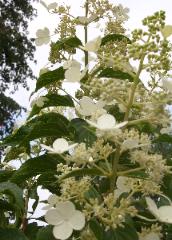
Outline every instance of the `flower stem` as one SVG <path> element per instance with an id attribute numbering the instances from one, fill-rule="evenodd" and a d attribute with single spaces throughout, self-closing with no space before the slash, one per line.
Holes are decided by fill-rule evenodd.
<path id="1" fill-rule="evenodd" d="M 143 53 L 140 59 L 140 62 L 139 67 L 137 72 L 133 83 L 131 89 L 129 99 L 129 101 L 127 105 L 127 109 L 125 113 L 124 120 L 124 121 L 128 121 L 130 112 L 131 109 L 134 101 L 135 94 L 139 80 L 140 75 L 143 69 L 143 65 L 146 54 L 147 53 Z M 112 173 L 110 179 L 110 191 L 113 192 L 115 188 L 116 181 L 117 175 L 117 168 L 119 161 L 121 152 L 120 145 L 118 145 L 116 149 L 116 153 L 112 162 Z M 150 39 L 150 35 L 147 40 L 147 44 L 148 43 Z"/>
<path id="2" fill-rule="evenodd" d="M 146 169 L 143 167 L 139 167 L 137 168 L 136 168 L 124 171 L 118 172 L 117 176 L 118 175 L 119 176 L 124 176 L 130 173 L 132 173 L 142 170 Z"/>
<path id="3" fill-rule="evenodd" d="M 86 23 L 84 27 L 85 37 L 85 45 L 87 43 L 88 39 L 88 26 Z M 86 19 L 88 15 L 88 7 L 89 5 L 88 0 L 86 0 L 85 5 L 85 15 Z M 85 68 L 88 64 L 88 52 L 86 51 L 84 51 L 85 55 Z"/>

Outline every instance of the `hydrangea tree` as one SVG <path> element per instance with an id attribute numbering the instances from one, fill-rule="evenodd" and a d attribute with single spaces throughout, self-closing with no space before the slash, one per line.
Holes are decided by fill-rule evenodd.
<path id="1" fill-rule="evenodd" d="M 70 7 L 54 3 L 47 5 L 44 1 L 39 2 L 52 14 L 59 14 L 60 22 L 55 30 L 59 40 L 50 44 L 51 49 L 47 68 L 40 71 L 40 75 L 37 81 L 31 110 L 25 123 L 3 141 L 2 145 L 7 147 L 0 173 L 0 215 L 0 240 L 14 239 L 45 240 L 64 239 L 77 240 L 150 240 L 171 239 L 172 223 L 172 196 L 171 191 L 172 175 L 171 148 L 172 139 L 170 113 L 167 106 L 171 104 L 172 83 L 171 76 L 171 44 L 167 39 L 172 33 L 172 26 L 165 25 L 165 13 L 160 11 L 151 16 L 147 17 L 143 20 L 143 29 L 136 29 L 128 36 L 123 26 L 124 22 L 128 19 L 128 9 L 120 5 L 114 5 L 105 0 L 88 0 L 84 3 L 85 15 L 81 16 L 72 16 Z M 43 217 L 37 218 L 33 214 L 40 201 L 37 191 L 39 186 L 50 191 L 45 202 Z M 46 28 L 37 30 L 36 44 L 40 46 L 51 41 L 50 29 Z M 76 83 L 80 86 L 76 89 L 75 96 L 71 96 L 64 87 L 65 82 Z M 90 28 L 100 28 L 100 35 L 95 38 L 89 37 Z M 20 167 L 14 170 L 10 165 L 11 160 L 20 160 Z M 77 27 L 83 30 L 83 39 L 77 35 Z M 30 198 L 35 200 L 32 206 L 32 211 L 28 210 Z M 83 57 L 83 61 L 77 59 L 78 54 Z M 44 226 L 36 222 L 40 220 Z"/>

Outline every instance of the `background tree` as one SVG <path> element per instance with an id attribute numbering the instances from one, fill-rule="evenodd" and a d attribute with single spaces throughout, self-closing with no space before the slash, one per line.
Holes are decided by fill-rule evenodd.
<path id="1" fill-rule="evenodd" d="M 2 138 L 4 134 L 9 132 L 13 124 L 14 119 L 22 108 L 10 98 L 5 96 L 5 91 L 10 88 L 13 92 L 17 90 L 20 83 L 23 87 L 28 88 L 27 83 L 27 79 L 34 78 L 32 71 L 27 61 L 33 61 L 34 55 L 35 46 L 33 44 L 33 39 L 28 39 L 28 21 L 32 19 L 35 16 L 36 12 L 32 5 L 33 0 L 10 0 L 8 1 L 0 0 L 0 60 L 0 120 L 1 128 L 0 137 Z"/>

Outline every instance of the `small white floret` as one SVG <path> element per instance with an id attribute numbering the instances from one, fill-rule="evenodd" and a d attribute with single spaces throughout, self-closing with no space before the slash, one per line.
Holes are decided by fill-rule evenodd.
<path id="1" fill-rule="evenodd" d="M 77 107 L 77 110 L 81 115 L 86 116 L 90 116 L 94 114 L 95 114 L 96 111 L 101 110 L 102 110 L 105 104 L 103 101 L 99 101 L 96 103 L 90 98 L 86 96 L 85 96 L 79 101 L 80 107 Z"/>
<path id="2" fill-rule="evenodd" d="M 163 78 L 162 81 L 163 88 L 167 91 L 172 92 L 172 79 Z"/>
<path id="3" fill-rule="evenodd" d="M 85 225 L 85 217 L 83 213 L 75 209 L 75 207 L 73 203 L 69 201 L 65 202 L 58 202 L 60 203 L 56 204 L 56 208 L 48 210 L 45 216 L 45 220 L 46 220 L 48 224 L 54 225 L 53 232 L 53 234 L 57 239 L 64 240 L 68 239 L 72 234 L 73 232 L 73 230 L 81 230 Z"/>
<path id="4" fill-rule="evenodd" d="M 98 122 L 93 122 L 89 120 L 86 120 L 88 123 L 94 127 L 98 128 L 97 129 L 106 131 L 109 130 L 113 130 L 118 129 L 124 127 L 127 123 L 127 121 L 117 124 L 116 125 L 116 120 L 113 115 L 109 114 L 104 114 L 98 118 L 97 121 Z"/>
<path id="5" fill-rule="evenodd" d="M 157 207 L 155 203 L 151 198 L 147 197 L 146 198 L 146 202 L 149 210 L 155 217 L 155 218 L 161 222 L 168 223 L 172 223 L 172 205 L 162 206 L 158 208 Z"/>
<path id="6" fill-rule="evenodd" d="M 36 36 L 35 43 L 37 46 L 41 46 L 45 44 L 48 44 L 50 40 L 50 33 L 49 29 L 45 27 L 44 29 L 38 29 L 36 33 Z"/>
<path id="7" fill-rule="evenodd" d="M 172 35 L 172 25 L 165 25 L 167 26 L 163 26 L 165 27 L 161 29 L 161 32 L 164 38 L 166 38 Z"/>
<path id="8" fill-rule="evenodd" d="M 84 49 L 86 51 L 93 52 L 97 52 L 100 47 L 101 43 L 101 37 L 100 36 L 86 43 Z"/>
<path id="9" fill-rule="evenodd" d="M 78 143 L 77 143 L 70 145 L 68 143 L 66 140 L 67 139 L 61 138 L 56 139 L 53 143 L 53 147 L 50 147 L 46 145 L 42 144 L 41 145 L 43 148 L 49 151 L 49 153 L 54 154 L 61 154 L 72 149 L 78 145 Z"/>
<path id="10" fill-rule="evenodd" d="M 117 189 L 115 191 L 115 197 L 119 197 L 122 193 L 127 192 L 127 193 L 131 191 L 129 190 L 131 190 L 127 184 L 127 183 L 129 179 L 129 178 L 124 176 L 120 176 L 117 178 L 116 185 Z"/>

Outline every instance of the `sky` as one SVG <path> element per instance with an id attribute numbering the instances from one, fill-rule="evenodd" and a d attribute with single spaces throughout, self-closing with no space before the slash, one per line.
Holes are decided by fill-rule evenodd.
<path id="1" fill-rule="evenodd" d="M 166 23 L 172 25 L 172 0 L 146 0 L 142 1 L 136 0 L 111 0 L 109 1 L 115 4 L 121 4 L 125 7 L 130 8 L 129 16 L 129 20 L 126 22 L 125 26 L 128 31 L 141 27 L 141 20 L 147 16 L 152 14 L 157 11 L 162 10 L 166 11 Z M 49 14 L 45 8 L 39 3 L 34 3 L 34 5 L 37 10 L 37 17 L 33 21 L 29 23 L 29 27 L 30 37 L 35 37 L 36 31 L 40 28 L 48 27 L 52 35 L 55 28 L 58 24 L 58 16 L 54 14 Z M 44 67 L 47 63 L 49 51 L 49 46 L 47 45 L 36 48 L 35 57 L 37 61 L 37 65 L 30 64 L 32 68 L 35 75 L 38 76 L 39 74 L 39 70 Z M 35 80 L 28 80 L 28 84 L 30 87 L 30 91 L 28 92 L 24 89 L 20 87 L 18 92 L 15 93 L 12 97 L 20 104 L 25 107 L 29 107 L 29 97 L 32 91 L 34 91 L 36 82 Z M 43 0 L 48 4 L 54 2 L 63 2 L 68 4 L 72 6 L 72 11 L 75 16 L 82 16 L 82 9 L 78 7 L 83 3 L 83 0 L 62 0 L 64 1 L 56 0 Z M 93 39 L 94 37 L 95 28 L 90 31 L 90 35 Z"/>

